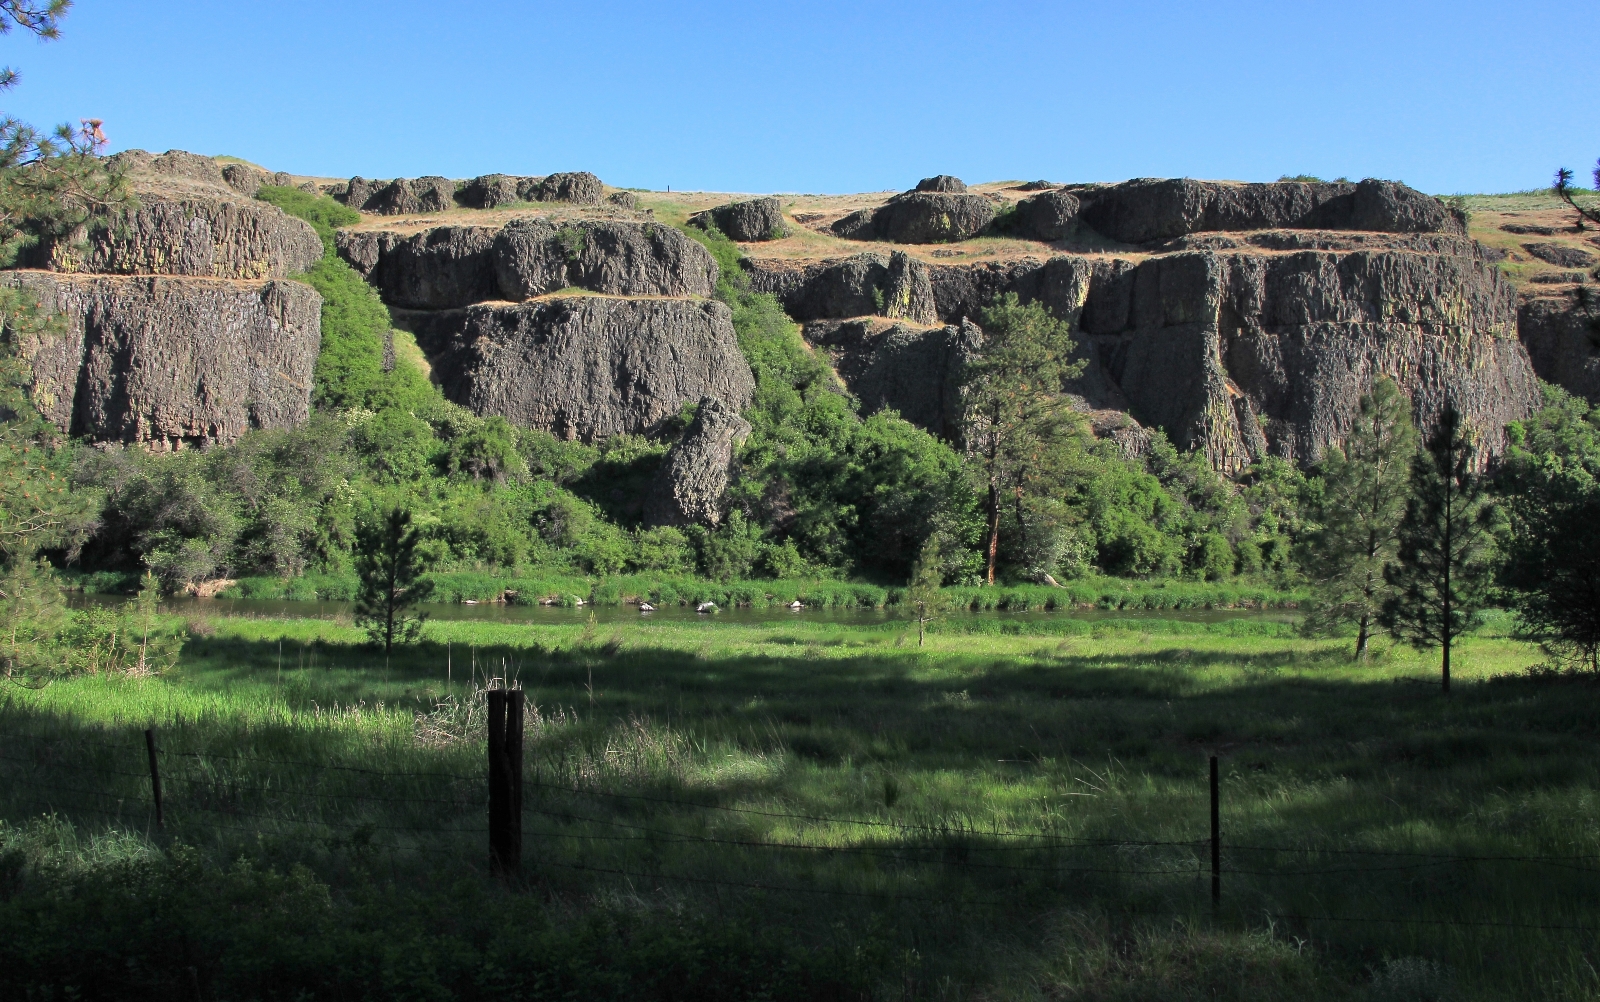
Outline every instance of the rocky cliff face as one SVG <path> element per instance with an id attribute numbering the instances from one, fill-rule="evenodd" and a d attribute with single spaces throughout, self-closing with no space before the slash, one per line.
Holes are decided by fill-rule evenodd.
<path id="1" fill-rule="evenodd" d="M 338 253 L 379 289 L 386 302 L 409 309 L 450 309 L 495 299 L 519 301 L 570 287 L 611 295 L 638 296 L 711 296 L 719 271 L 710 253 L 679 230 L 659 224 L 601 220 L 518 219 L 500 229 L 480 227 L 438 227 L 410 237 L 382 231 L 343 231 L 336 236 Z"/>
<path id="2" fill-rule="evenodd" d="M 1520 337 L 1528 352 L 1532 366 L 1541 378 L 1593 403 L 1600 402 L 1600 303 L 1581 302 L 1576 289 L 1552 290 L 1526 295 L 1519 304 L 1518 319 Z"/>
<path id="3" fill-rule="evenodd" d="M 32 365 L 34 397 L 44 415 L 64 430 L 92 441 L 146 443 L 158 450 L 231 441 L 251 428 L 290 428 L 307 419 L 313 370 L 320 345 L 320 297 L 307 285 L 284 281 L 246 282 L 186 277 L 65 275 L 42 272 L 10 272 L 0 281 L 32 291 L 45 305 L 66 318 L 67 334 L 26 339 L 21 349 Z"/>
<path id="4" fill-rule="evenodd" d="M 720 303 L 669 299 L 618 299 L 590 296 L 572 296 L 514 305 L 481 305 L 453 311 L 397 312 L 396 320 L 415 332 L 447 397 L 482 415 L 499 415 L 518 425 L 549 430 L 568 439 L 590 441 L 618 434 L 654 432 L 686 402 L 714 396 L 739 411 L 748 406 L 754 387 L 753 375 L 739 351 L 728 308 Z"/>
<path id="5" fill-rule="evenodd" d="M 863 415 L 891 408 L 911 422 L 947 440 L 956 441 L 960 436 L 961 401 L 960 386 L 964 365 L 982 342 L 982 330 L 969 321 L 941 327 L 925 327 L 866 319 L 842 321 L 816 321 L 804 326 L 805 339 L 825 353 L 843 382 L 858 399 Z"/>
<path id="6" fill-rule="evenodd" d="M 142 151 L 129 151 L 110 159 L 126 172 L 139 204 L 89 235 L 87 253 L 68 247 L 47 249 L 39 262 L 59 271 L 122 274 L 156 274 L 248 279 L 278 278 L 304 270 L 321 257 L 323 249 L 316 232 L 306 223 L 249 196 L 263 184 L 289 180 L 246 165 L 222 165 L 211 159 L 173 150 L 156 158 Z"/>
<path id="7" fill-rule="evenodd" d="M 1234 472 L 1267 453 L 1309 462 L 1345 435 L 1360 395 L 1378 374 L 1393 376 L 1411 396 L 1425 431 L 1450 398 L 1479 431 L 1490 455 L 1504 450 L 1503 424 L 1524 417 L 1539 405 L 1539 390 L 1527 354 L 1516 339 L 1517 317 L 1512 291 L 1471 240 L 1449 234 L 1283 230 L 1248 233 L 1199 233 L 1181 237 L 1176 251 L 1139 260 L 1067 255 L 1005 264 L 926 266 L 934 316 L 949 323 L 976 316 L 981 306 L 1007 291 L 1040 303 L 1077 327 L 1088 366 L 1072 388 L 1090 412 L 1126 410 L 1142 425 L 1163 427 L 1180 447 L 1201 448 L 1218 468 Z M 919 358 L 946 337 L 870 323 L 851 325 L 812 323 L 806 334 L 842 362 L 841 374 L 865 403 L 881 401 L 937 433 L 949 435 L 947 376 L 926 375 Z M 884 296 L 890 268 L 885 256 L 869 254 L 831 263 L 749 262 L 752 286 L 775 293 L 797 319 L 815 321 L 889 312 Z"/>

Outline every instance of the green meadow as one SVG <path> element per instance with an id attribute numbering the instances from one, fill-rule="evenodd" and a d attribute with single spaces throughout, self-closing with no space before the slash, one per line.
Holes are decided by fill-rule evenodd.
<path id="1" fill-rule="evenodd" d="M 199 602 L 185 608 L 191 638 L 177 667 L 157 677 L 79 676 L 5 695 L 0 766 L 0 958 L 9 997 L 387 998 L 1359 999 L 1594 998 L 1595 992 L 1600 689 L 1588 681 L 1526 674 L 1539 655 L 1492 616 L 1460 647 L 1457 691 L 1439 695 L 1436 654 L 1383 646 L 1365 666 L 1349 661 L 1349 642 L 1301 640 L 1289 615 L 1195 616 L 962 615 L 935 622 L 923 648 L 909 622 L 884 615 L 586 616 L 579 611 L 537 622 L 431 621 L 423 643 L 385 661 L 345 619 L 207 615 Z M 527 693 L 522 876 L 503 882 L 487 872 L 483 685 L 504 678 Z M 1210 902 L 1208 756 L 1221 760 L 1222 901 Z M 155 828 L 143 728 L 155 726 L 164 791 L 164 827 Z"/>

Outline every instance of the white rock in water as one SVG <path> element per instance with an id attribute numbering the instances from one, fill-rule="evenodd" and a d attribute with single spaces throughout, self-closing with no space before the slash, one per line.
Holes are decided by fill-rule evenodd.
<path id="1" fill-rule="evenodd" d="M 646 613 L 655 611 L 655 607 L 647 602 L 642 602 L 639 606 L 639 611 L 642 613 Z"/>
<path id="2" fill-rule="evenodd" d="M 718 608 L 716 604 L 708 601 L 700 603 L 696 609 L 697 613 L 706 614 L 716 612 Z"/>

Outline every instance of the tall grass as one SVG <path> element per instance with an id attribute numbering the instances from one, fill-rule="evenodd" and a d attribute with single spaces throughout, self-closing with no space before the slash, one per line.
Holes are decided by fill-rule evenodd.
<path id="1" fill-rule="evenodd" d="M 584 997 L 715 997 L 719 997 L 1340 998 L 1446 989 L 1459 998 L 1575 998 L 1600 987 L 1585 965 L 1593 936 L 1549 926 L 1587 926 L 1600 881 L 1581 863 L 1550 865 L 1528 857 L 1600 854 L 1592 818 L 1600 797 L 1600 688 L 1492 680 L 1538 658 L 1534 650 L 1489 631 L 1462 643 L 1463 683 L 1448 701 L 1436 694 L 1433 656 L 1391 647 L 1356 665 L 1343 642 L 1301 640 L 1280 616 L 1228 620 L 949 617 L 920 650 L 903 620 L 856 627 L 822 620 L 520 623 L 430 622 L 425 643 L 386 662 L 340 621 L 212 618 L 196 634 L 177 673 L 147 681 L 92 676 L 11 694 L 1 710 L 0 844 L 14 875 L 0 907 L 0 961 L 31 978 L 66 950 L 87 970 L 118 954 L 97 929 L 141 943 L 137 915 L 107 904 L 101 923 L 56 932 L 55 952 L 19 923 L 64 886 L 99 902 L 68 870 L 114 884 L 128 901 L 150 903 L 166 866 L 245 916 L 207 932 L 201 916 L 158 927 L 192 936 L 202 976 L 235 998 L 262 991 L 234 972 L 250 955 L 267 958 L 273 988 L 361 994 L 315 978 L 353 969 L 376 984 L 423 983 L 459 997 L 495 997 L 479 979 L 498 969 L 530 998 L 529 965 Z M 493 676 L 511 676 L 527 691 L 527 894 L 498 892 L 483 874 L 481 688 Z M 1206 755 L 1221 756 L 1225 876 L 1222 912 L 1212 919 L 1205 877 Z M 142 729 L 154 722 L 170 773 L 166 833 L 150 828 Z M 642 978 L 641 943 L 671 943 L 679 994 Z M 538 929 L 586 928 L 598 916 L 627 935 L 565 938 Z M 566 982 L 554 944 L 582 959 L 579 982 Z M 262 926 L 274 907 L 305 915 L 298 925 Z M 322 959 L 321 938 L 360 959 Z M 772 943 L 825 959 L 808 967 Z M 770 933 L 770 941 L 741 942 L 736 928 Z M 123 871 L 148 874 L 137 888 L 118 882 Z M 687 955 L 722 958 L 690 972 Z M 1462 862 L 1382 853 L 1470 856 Z M 758 985 L 762 965 L 786 974 Z M 402 954 L 360 947 L 389 940 Z"/>

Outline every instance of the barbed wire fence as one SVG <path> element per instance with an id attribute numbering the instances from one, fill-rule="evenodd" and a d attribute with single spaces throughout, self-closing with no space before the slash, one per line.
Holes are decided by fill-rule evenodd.
<path id="1" fill-rule="evenodd" d="M 524 836 L 544 845 L 703 846 L 755 853 L 801 853 L 824 858 L 853 858 L 976 874 L 1004 875 L 1210 878 L 1212 906 L 1219 907 L 1228 875 L 1287 880 L 1332 876 L 1399 875 L 1452 866 L 1518 864 L 1600 875 L 1600 854 L 1485 854 L 1237 843 L 1222 838 L 1217 758 L 1210 764 L 1211 837 L 1188 840 L 1109 838 L 943 824 L 922 824 L 724 805 L 656 794 L 597 789 L 523 775 L 522 691 L 490 689 L 487 752 L 484 771 L 395 770 L 267 756 L 230 755 L 166 747 L 154 727 L 120 742 L 80 735 L 62 739 L 14 734 L 0 736 L 0 778 L 6 804 L 46 815 L 98 817 L 135 829 L 190 833 L 205 830 L 262 836 L 270 828 L 325 829 L 369 850 L 471 858 L 468 840 L 476 840 L 491 872 L 510 879 L 521 875 Z M 600 815 L 594 810 L 554 803 L 555 798 L 674 809 L 695 816 L 721 815 L 881 832 L 897 841 L 866 845 L 706 834 Z M 538 853 L 533 866 L 622 878 L 766 892 L 1004 907 L 1016 904 L 1014 896 L 956 897 L 896 890 L 866 890 L 758 880 L 741 880 L 570 861 L 547 851 Z M 1270 912 L 1270 917 L 1287 921 L 1600 933 L 1600 925 L 1411 917 Z M 291 769 L 366 783 L 356 790 L 292 789 L 273 776 L 273 769 Z M 1084 857 L 1094 852 L 1129 856 L 1153 849 L 1187 853 L 1192 860 L 1102 865 Z M 398 823 L 328 817 L 329 809 L 378 805 L 395 814 L 414 813 L 417 820 Z M 93 748 L 118 759 L 123 768 L 54 761 L 65 743 Z M 1255 860 L 1328 857 L 1329 865 L 1272 866 Z M 40 777 L 46 767 L 80 776 L 71 786 Z M 592 826 L 600 831 L 559 830 L 562 824 Z M 423 784 L 428 795 L 400 791 Z"/>

